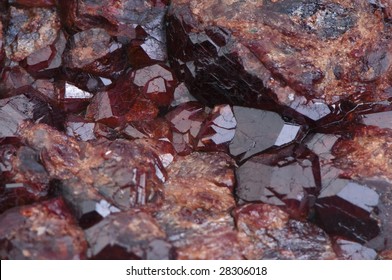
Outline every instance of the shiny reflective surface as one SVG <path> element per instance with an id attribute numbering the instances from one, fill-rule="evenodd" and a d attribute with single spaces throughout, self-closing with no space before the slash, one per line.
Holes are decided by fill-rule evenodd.
<path id="1" fill-rule="evenodd" d="M 392 134 L 390 118 L 392 90 L 390 78 L 390 26 L 386 7 L 381 11 L 366 2 L 329 1 L 264 1 L 261 7 L 256 1 L 161 1 L 12 0 L 0 3 L 0 169 L 0 222 L 0 254 L 2 259 L 297 259 L 391 259 L 392 206 L 391 190 Z M 255 22 L 247 23 L 248 16 L 256 13 Z M 241 20 L 247 24 L 231 24 L 233 20 Z"/>
<path id="2" fill-rule="evenodd" d="M 283 120 L 279 115 L 273 112 L 243 107 L 234 106 L 233 109 L 237 124 L 236 132 L 233 140 L 230 144 L 230 153 L 234 156 L 238 156 L 241 160 L 245 160 L 254 155 L 274 146 L 280 146 L 291 143 L 298 138 L 300 129 L 298 125 L 286 123 Z"/>

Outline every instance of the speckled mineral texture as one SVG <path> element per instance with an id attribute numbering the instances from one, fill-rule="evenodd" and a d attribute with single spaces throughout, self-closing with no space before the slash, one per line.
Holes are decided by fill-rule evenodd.
<path id="1" fill-rule="evenodd" d="M 392 259 L 392 177 L 390 173 L 392 149 L 391 1 L 305 0 L 255 1 L 219 0 L 147 0 L 57 0 L 0 0 L 0 259 Z"/>
<path id="2" fill-rule="evenodd" d="M 173 0 L 169 10 L 167 34 L 170 61 L 180 77 L 182 77 L 196 96 L 207 103 L 226 102 L 253 107 L 266 108 L 279 104 L 283 113 L 301 119 L 300 115 L 305 116 L 307 120 L 317 121 L 329 114 L 333 108 L 328 106 L 343 100 L 349 100 L 357 104 L 361 102 L 387 100 L 391 95 L 390 79 L 391 61 L 390 25 L 386 24 L 381 10 L 369 4 L 369 1 L 285 1 L 214 1 Z"/>
<path id="3" fill-rule="evenodd" d="M 89 257 L 96 259 L 161 259 L 172 259 L 175 255 L 175 251 L 172 245 L 165 240 L 165 234 L 151 215 L 143 212 L 124 212 L 110 216 L 86 231 L 86 238 L 90 245 Z"/>
<path id="4" fill-rule="evenodd" d="M 32 55 L 36 52 L 48 47 L 56 41 L 60 27 L 60 20 L 56 9 L 52 8 L 39 8 L 21 9 L 12 6 L 10 9 L 10 20 L 8 30 L 5 39 L 5 48 L 7 56 L 14 61 L 18 62 Z M 49 60 L 47 58 L 43 60 Z"/>
<path id="5" fill-rule="evenodd" d="M 82 184 L 88 184 L 121 209 L 127 209 L 136 205 L 143 205 L 149 202 L 157 203 L 163 195 L 163 183 L 166 179 L 166 172 L 163 164 L 155 149 L 163 154 L 165 150 L 164 147 L 167 142 L 163 142 L 160 146 L 159 140 L 141 140 L 129 141 L 120 139 L 113 141 L 105 140 L 91 144 L 78 142 L 73 138 L 67 136 L 44 125 L 33 125 L 26 122 L 19 131 L 20 136 L 32 147 L 40 152 L 42 162 L 52 178 L 65 181 L 76 179 Z"/>
<path id="6" fill-rule="evenodd" d="M 194 153 L 176 159 L 168 170 L 169 179 L 165 184 L 165 201 L 163 207 L 156 215 L 158 220 L 168 234 L 168 238 L 177 248 L 178 259 L 243 259 L 242 246 L 239 240 L 230 211 L 235 205 L 234 197 L 232 191 L 234 182 L 233 161 L 226 155 L 222 153 L 205 154 L 201 153 Z"/>
<path id="7" fill-rule="evenodd" d="M 335 259 L 336 256 L 332 248 L 331 242 L 327 234 L 317 227 L 309 223 L 294 220 L 290 220 L 288 214 L 281 210 L 276 206 L 265 204 L 253 204 L 247 204 L 235 209 L 234 213 L 237 227 L 241 236 L 241 240 L 245 245 L 245 254 L 247 258 L 252 259 Z"/>
<path id="8" fill-rule="evenodd" d="M 356 211 L 357 215 L 367 215 L 373 221 L 363 229 L 364 232 L 373 233 L 366 238 L 368 246 L 377 249 L 391 249 L 391 237 L 390 233 L 392 229 L 391 209 L 392 205 L 391 194 L 391 177 L 388 171 L 389 169 L 391 153 L 390 143 L 392 134 L 390 129 L 380 129 L 370 126 L 358 128 L 350 139 L 342 139 L 337 142 L 333 149 L 333 154 L 335 155 L 334 164 L 340 169 L 341 175 L 358 183 L 353 184 L 353 191 L 357 189 L 356 193 L 358 198 L 348 198 L 359 208 Z M 343 188 L 340 195 L 344 198 Z M 363 214 L 359 214 L 362 210 Z M 381 228 L 378 231 L 377 227 Z"/>
<path id="9" fill-rule="evenodd" d="M 66 28 L 73 33 L 81 30 L 85 30 L 96 27 L 103 28 L 111 35 L 119 38 L 120 42 L 127 45 L 127 51 L 129 55 L 130 63 L 134 66 L 147 65 L 157 61 L 165 61 L 167 57 L 166 50 L 166 40 L 164 30 L 164 19 L 169 1 L 164 0 L 152 1 L 128 0 L 114 1 L 110 0 L 103 3 L 99 1 L 73 0 L 69 1 L 61 0 L 59 2 Z"/>
<path id="10" fill-rule="evenodd" d="M 7 211 L 0 216 L 1 225 L 0 232 L 0 254 L 2 259 L 82 259 L 86 258 L 87 243 L 83 232 L 77 225 L 74 219 L 62 199 L 54 199 L 35 205 L 14 208 Z"/>

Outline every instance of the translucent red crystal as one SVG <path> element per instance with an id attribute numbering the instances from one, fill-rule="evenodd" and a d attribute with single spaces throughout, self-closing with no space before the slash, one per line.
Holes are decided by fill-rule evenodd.
<path id="1" fill-rule="evenodd" d="M 237 123 L 233 113 L 232 108 L 228 105 L 219 105 L 215 106 L 210 114 L 204 122 L 197 136 L 197 144 L 195 144 L 195 149 L 205 151 L 214 151 L 221 150 L 225 151 L 228 149 L 229 143 L 233 140 L 236 130 Z"/>
<path id="2" fill-rule="evenodd" d="M 178 154 L 186 154 L 193 150 L 195 143 L 197 143 L 197 137 L 199 133 L 203 123 L 207 117 L 207 113 L 204 106 L 199 103 L 195 102 L 188 102 L 180 105 L 166 115 L 166 119 L 170 122 L 173 129 L 173 144 Z"/>

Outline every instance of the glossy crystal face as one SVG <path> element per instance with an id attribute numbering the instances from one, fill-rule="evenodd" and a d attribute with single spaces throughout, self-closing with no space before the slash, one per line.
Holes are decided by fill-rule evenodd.
<path id="1" fill-rule="evenodd" d="M 392 160 L 391 45 L 390 8 L 380 2 L 335 0 L 319 1 L 202 1 L 184 0 L 162 1 L 11 0 L 0 4 L 0 99 L 0 259 L 392 259 L 392 185 L 391 164 Z"/>

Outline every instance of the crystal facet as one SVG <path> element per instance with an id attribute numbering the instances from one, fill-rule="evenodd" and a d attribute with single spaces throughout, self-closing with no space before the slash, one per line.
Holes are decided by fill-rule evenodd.
<path id="1" fill-rule="evenodd" d="M 300 146 L 296 147 L 291 146 L 277 151 L 278 155 L 270 154 L 266 154 L 253 157 L 242 165 L 236 170 L 237 180 L 237 194 L 240 199 L 247 201 L 258 201 L 282 207 L 287 212 L 297 219 L 303 219 L 308 217 L 309 213 L 313 206 L 320 189 L 318 162 L 316 155 Z"/>
<path id="2" fill-rule="evenodd" d="M 281 146 L 290 143 L 299 138 L 301 127 L 294 124 L 285 123 L 281 117 L 277 113 L 249 108 L 234 106 L 233 109 L 235 118 L 237 122 L 237 126 L 234 138 L 230 145 L 230 152 L 233 156 L 240 157 L 241 160 L 245 160 L 254 155 L 275 146 Z"/>
<path id="3" fill-rule="evenodd" d="M 161 229 L 152 216 L 147 213 L 141 212 L 125 212 L 111 215 L 103 220 L 99 223 L 85 231 L 87 239 L 90 245 L 89 257 L 95 259 L 155 259 L 158 257 L 161 259 L 171 259 L 174 253 L 174 249 L 169 243 L 165 241 L 165 234 Z"/>
<path id="4" fill-rule="evenodd" d="M 327 234 L 317 227 L 307 222 L 302 222 L 294 220 L 290 220 L 288 215 L 277 207 L 272 205 L 251 203 L 239 207 L 234 210 L 234 215 L 237 227 L 241 233 L 245 233 L 242 241 L 245 248 L 244 252 L 246 257 L 250 259 L 335 259 L 336 255 L 332 249 L 332 244 Z M 256 246 L 260 250 L 253 250 Z"/>

